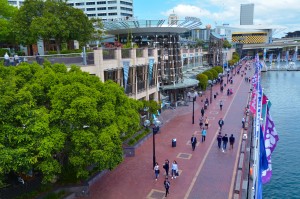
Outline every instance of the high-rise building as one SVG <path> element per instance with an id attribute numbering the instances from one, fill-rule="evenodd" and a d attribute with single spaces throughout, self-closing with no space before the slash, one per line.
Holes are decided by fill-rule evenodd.
<path id="1" fill-rule="evenodd" d="M 124 19 L 128 18 L 133 17 L 133 0 L 80 0 L 67 0 L 67 4 L 75 8 L 81 9 L 89 18 L 100 18 L 104 20 L 119 19 Z M 7 1 L 12 5 L 18 7 L 22 6 L 24 2 L 24 0 L 14 0 L 12 1 Z"/>
<path id="2" fill-rule="evenodd" d="M 251 4 L 241 4 L 240 11 L 240 25 L 253 25 L 254 11 L 254 5 L 253 3 Z"/>

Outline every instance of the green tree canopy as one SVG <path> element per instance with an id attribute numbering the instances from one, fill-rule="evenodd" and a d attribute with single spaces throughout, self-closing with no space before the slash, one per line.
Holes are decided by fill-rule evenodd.
<path id="1" fill-rule="evenodd" d="M 0 177 L 12 171 L 26 173 L 30 170 L 38 171 L 42 173 L 45 181 L 50 181 L 60 175 L 61 171 L 69 165 L 73 168 L 77 178 L 83 178 L 88 176 L 89 172 L 88 168 L 93 168 L 99 170 L 115 168 L 122 160 L 123 155 L 122 146 L 122 136 L 135 133 L 139 127 L 140 117 L 138 112 L 142 107 L 142 103 L 129 98 L 124 94 L 124 90 L 112 81 L 102 82 L 96 77 L 83 72 L 79 68 L 74 66 L 69 70 L 62 64 L 51 64 L 47 61 L 43 68 L 36 64 L 23 63 L 16 67 L 6 67 L 0 66 L 0 165 Z"/>
<path id="2" fill-rule="evenodd" d="M 7 0 L 0 0 L 0 38 L 0 42 L 11 43 L 13 43 L 15 38 L 14 32 L 13 32 L 12 28 L 12 24 L 11 19 L 15 14 L 17 10 L 18 9 L 14 7 L 9 4 Z"/>
<path id="3" fill-rule="evenodd" d="M 202 90 L 206 90 L 208 82 L 208 78 L 207 75 L 203 74 L 198 74 L 196 77 L 199 82 L 199 86 Z"/>
<path id="4" fill-rule="evenodd" d="M 217 79 L 218 77 L 218 71 L 213 68 L 212 68 L 208 71 L 212 73 L 213 79 Z"/>
<path id="5" fill-rule="evenodd" d="M 223 67 L 221 66 L 216 66 L 212 68 L 214 69 L 219 73 L 223 73 Z"/>
<path id="6" fill-rule="evenodd" d="M 202 73 L 202 74 L 206 75 L 208 78 L 208 80 L 213 80 L 214 78 L 213 79 L 213 74 L 208 70 L 207 70 Z"/>
<path id="7" fill-rule="evenodd" d="M 46 41 L 53 39 L 55 42 L 58 53 L 60 52 L 60 46 L 63 42 L 67 42 L 71 40 L 77 40 L 82 43 L 85 44 L 88 40 L 92 38 L 94 31 L 93 24 L 83 12 L 82 10 L 78 9 L 72 7 L 67 5 L 65 1 L 41 0 L 31 0 L 33 1 L 26 0 L 13 19 L 14 23 L 14 29 L 16 33 L 17 40 L 22 44 L 30 45 L 36 43 L 38 39 L 42 39 Z"/>
<path id="8" fill-rule="evenodd" d="M 232 46 L 229 42 L 229 41 L 225 39 L 223 43 L 223 48 L 231 48 Z"/>

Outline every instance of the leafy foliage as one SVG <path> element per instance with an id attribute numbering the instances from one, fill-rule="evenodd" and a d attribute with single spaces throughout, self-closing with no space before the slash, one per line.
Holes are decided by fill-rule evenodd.
<path id="1" fill-rule="evenodd" d="M 202 73 L 202 74 L 206 75 L 208 78 L 208 80 L 213 80 L 214 78 L 213 79 L 213 74 L 208 70 L 207 70 Z"/>
<path id="2" fill-rule="evenodd" d="M 207 75 L 203 74 L 198 74 L 196 77 L 199 82 L 199 86 L 202 90 L 206 90 L 208 82 L 208 78 Z"/>
<path id="3" fill-rule="evenodd" d="M 111 81 L 103 83 L 96 77 L 83 72 L 77 66 L 72 66 L 69 72 L 64 64 L 52 64 L 45 62 L 43 68 L 36 64 L 23 63 L 16 67 L 6 67 L 0 66 L 0 166 L 0 176 L 9 172 L 26 173 L 30 170 L 40 171 L 44 177 L 44 182 L 50 182 L 57 178 L 65 167 L 72 166 L 78 179 L 84 178 L 89 175 L 90 167 L 100 170 L 105 169 L 114 169 L 122 160 L 123 156 L 121 134 L 134 134 L 139 127 L 140 118 L 138 112 L 142 107 L 142 103 L 127 97 L 118 85 Z"/>
<path id="4" fill-rule="evenodd" d="M 231 48 L 232 46 L 229 42 L 228 40 L 224 40 L 223 44 L 223 48 Z"/>
<path id="5" fill-rule="evenodd" d="M 58 53 L 60 52 L 60 46 L 63 42 L 67 42 L 71 40 L 77 40 L 84 44 L 90 39 L 91 39 L 95 30 L 93 27 L 93 22 L 89 20 L 82 10 L 78 9 L 72 7 L 67 5 L 66 1 L 40 0 L 35 0 L 33 1 L 25 1 L 23 6 L 19 10 L 16 15 L 13 19 L 14 25 L 13 27 L 16 33 L 17 42 L 18 41 L 22 44 L 26 44 L 28 45 L 36 43 L 39 38 L 41 38 L 46 41 L 49 41 L 50 39 L 54 39 Z"/>
<path id="6" fill-rule="evenodd" d="M 218 77 L 218 72 L 219 71 L 215 70 L 215 68 L 211 68 L 209 71 L 209 73 L 210 71 L 213 77 L 213 79 L 217 79 Z"/>
<path id="7" fill-rule="evenodd" d="M 223 73 L 223 67 L 221 66 L 216 66 L 212 68 L 214 69 L 219 73 Z"/>
<path id="8" fill-rule="evenodd" d="M 18 9 L 14 7 L 9 4 L 7 0 L 0 0 L 0 38 L 0 42 L 13 43 L 14 41 L 14 36 L 12 28 L 12 24 L 11 19 L 15 14 L 17 10 Z"/>

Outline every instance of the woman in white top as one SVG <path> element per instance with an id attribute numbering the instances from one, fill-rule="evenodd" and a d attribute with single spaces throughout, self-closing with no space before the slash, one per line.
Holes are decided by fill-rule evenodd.
<path id="1" fill-rule="evenodd" d="M 156 161 L 154 168 L 155 175 L 156 181 L 159 176 L 160 171 L 159 170 L 159 166 L 157 162 Z"/>
<path id="2" fill-rule="evenodd" d="M 174 160 L 172 164 L 172 178 L 173 180 L 173 176 L 176 180 L 176 175 L 178 172 L 178 165 L 176 161 Z"/>

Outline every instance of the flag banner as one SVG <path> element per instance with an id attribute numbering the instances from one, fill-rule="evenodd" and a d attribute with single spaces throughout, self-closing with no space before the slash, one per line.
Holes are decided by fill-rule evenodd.
<path id="1" fill-rule="evenodd" d="M 124 84 L 124 88 L 126 92 L 127 84 L 128 80 L 129 68 L 130 61 L 123 61 L 123 72 Z"/>
<path id="2" fill-rule="evenodd" d="M 256 112 L 256 99 L 257 101 L 256 96 L 256 92 L 257 91 L 253 92 L 252 93 L 250 104 L 250 108 L 249 106 L 250 110 L 250 112 L 253 114 L 257 113 Z"/>
<path id="3" fill-rule="evenodd" d="M 271 155 L 274 150 L 275 150 L 278 140 L 279 142 L 279 137 L 277 131 L 276 132 L 274 121 L 273 121 L 269 111 L 270 109 L 271 108 L 267 106 L 266 122 L 264 134 L 264 140 L 265 144 L 266 152 L 268 163 L 268 169 L 262 172 L 262 183 L 264 184 L 269 182 L 271 178 L 272 174 L 272 170 Z"/>
<path id="4" fill-rule="evenodd" d="M 266 47 L 263 52 L 263 59 L 265 62 L 266 58 L 266 50 L 267 52 Z"/>
<path id="5" fill-rule="evenodd" d="M 279 63 L 281 60 L 280 55 L 281 57 L 280 52 L 277 57 L 277 62 Z"/>
<path id="6" fill-rule="evenodd" d="M 148 72 L 149 75 L 149 79 L 148 77 L 149 81 L 149 86 L 151 83 L 152 79 L 153 67 L 154 63 L 154 59 L 152 58 L 149 59 L 149 63 L 148 67 L 149 73 Z"/>

